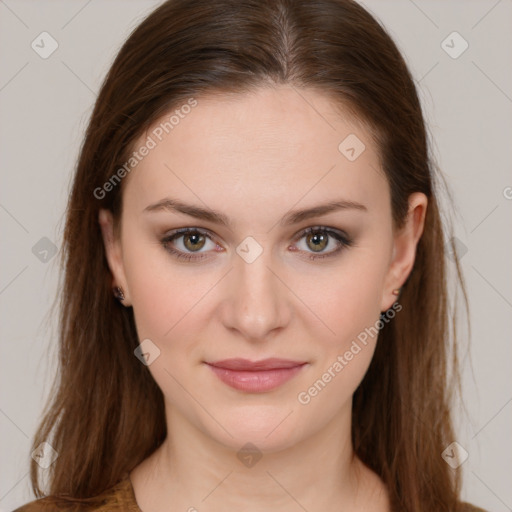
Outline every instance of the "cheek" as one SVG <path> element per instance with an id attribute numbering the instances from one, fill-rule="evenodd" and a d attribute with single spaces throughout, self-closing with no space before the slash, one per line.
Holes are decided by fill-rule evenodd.
<path id="1" fill-rule="evenodd" d="M 310 375 L 302 388 L 303 400 L 297 397 L 300 404 L 316 403 L 307 413 L 315 411 L 314 415 L 335 414 L 336 409 L 350 398 L 363 378 L 372 360 L 379 333 L 380 308 L 382 288 L 386 267 L 385 251 L 359 251 L 358 256 L 348 259 L 338 266 L 333 279 L 333 273 L 318 273 L 315 279 L 304 279 L 298 294 L 303 297 L 308 297 L 307 304 L 323 322 L 315 321 L 319 330 L 315 339 L 315 354 L 317 361 Z M 311 331 L 310 337 L 314 337 L 313 322 L 309 327 Z"/>
<path id="2" fill-rule="evenodd" d="M 201 333 L 207 320 L 204 307 L 208 307 L 209 293 L 215 286 L 219 279 L 218 272 L 209 269 L 178 264 L 158 243 L 130 244 L 127 236 L 124 261 L 137 332 L 140 340 L 149 338 L 174 361 L 185 361 L 191 357 L 197 358 L 195 353 L 197 341 L 205 337 Z"/>
<path id="3" fill-rule="evenodd" d="M 352 275 L 348 276 L 340 276 L 339 283 L 326 285 L 324 299 L 315 301 L 313 306 L 329 329 L 322 328 L 324 334 L 315 338 L 314 353 L 316 360 L 307 377 L 301 382 L 301 386 L 296 396 L 296 400 L 304 412 L 318 425 L 335 415 L 350 401 L 353 394 L 364 377 L 372 360 L 379 334 L 380 304 L 379 299 L 378 272 L 367 272 L 364 278 Z"/>
<path id="4" fill-rule="evenodd" d="M 140 340 L 148 338 L 158 344 L 163 334 L 172 327 L 174 318 L 170 314 L 176 315 L 182 301 L 178 283 L 169 281 L 169 267 L 165 269 L 165 254 L 157 239 L 149 240 L 147 234 L 138 232 L 130 227 L 126 231 L 123 247 L 123 262 L 138 334 Z"/>
<path id="5" fill-rule="evenodd" d="M 334 345 L 340 350 L 367 327 L 374 324 L 379 319 L 382 290 L 382 285 L 385 273 L 384 261 L 378 254 L 374 253 L 366 257 L 358 255 L 343 262 L 329 270 L 324 270 L 308 277 L 303 275 L 300 280 L 296 280 L 294 288 L 298 296 L 305 298 L 305 302 L 312 313 L 318 319 L 321 336 L 325 341 L 326 348 Z"/>

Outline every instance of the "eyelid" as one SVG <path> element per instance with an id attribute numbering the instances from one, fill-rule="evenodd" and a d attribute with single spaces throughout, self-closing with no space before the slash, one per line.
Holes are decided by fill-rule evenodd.
<path id="1" fill-rule="evenodd" d="M 206 229 L 193 227 L 189 227 L 185 228 L 180 228 L 171 231 L 163 236 L 162 241 L 172 241 L 179 238 L 184 235 L 191 233 L 196 233 L 200 234 L 204 236 L 213 242 L 217 245 L 221 245 L 216 241 L 216 238 L 212 235 L 210 231 Z M 189 254 L 195 254 L 193 253 L 186 253 Z M 198 254 L 203 254 L 201 253 L 195 253 Z"/>
<path id="2" fill-rule="evenodd" d="M 293 241 L 297 241 L 305 235 L 311 232 L 322 231 L 329 233 L 334 233 L 342 237 L 348 241 L 351 239 L 348 234 L 342 230 L 322 225 L 314 225 L 301 230 L 294 236 Z"/>
<path id="3" fill-rule="evenodd" d="M 350 240 L 350 236 L 345 231 L 335 228 L 323 225 L 313 225 L 302 229 L 293 236 L 292 241 L 295 242 L 311 231 L 319 231 L 334 232 L 348 240 Z M 191 227 L 178 228 L 165 233 L 163 238 L 170 238 L 174 236 L 178 237 L 180 235 L 192 232 L 197 232 L 205 236 L 211 240 L 216 242 L 216 237 L 208 229 L 191 226 Z"/>

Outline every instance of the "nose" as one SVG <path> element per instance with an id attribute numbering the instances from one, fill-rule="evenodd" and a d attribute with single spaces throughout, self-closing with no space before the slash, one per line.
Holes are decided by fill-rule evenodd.
<path id="1" fill-rule="evenodd" d="M 252 261 L 237 254 L 234 255 L 232 269 L 225 280 L 224 298 L 221 308 L 221 319 L 227 329 L 238 331 L 239 335 L 248 340 L 255 342 L 267 340 L 289 323 L 291 316 L 290 292 L 283 282 L 278 270 L 272 260 L 272 255 L 270 251 L 265 250 Z"/>

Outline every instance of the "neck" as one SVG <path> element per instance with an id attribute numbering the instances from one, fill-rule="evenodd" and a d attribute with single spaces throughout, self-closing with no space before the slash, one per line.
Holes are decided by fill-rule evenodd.
<path id="1" fill-rule="evenodd" d="M 146 511 L 157 512 L 172 508 L 178 510 L 204 510 L 214 512 L 226 510 L 226 503 L 231 508 L 250 512 L 268 509 L 278 512 L 298 511 L 299 507 L 309 512 L 339 509 L 342 504 L 344 511 L 364 510 L 363 503 L 382 493 L 382 483 L 354 454 L 350 438 L 351 415 L 351 403 L 321 431 L 294 445 L 269 449 L 272 433 L 244 448 L 245 441 L 229 447 L 214 440 L 186 418 L 171 408 L 166 408 L 168 435 L 163 444 L 147 459 L 132 472 L 131 477 L 139 507 Z"/>

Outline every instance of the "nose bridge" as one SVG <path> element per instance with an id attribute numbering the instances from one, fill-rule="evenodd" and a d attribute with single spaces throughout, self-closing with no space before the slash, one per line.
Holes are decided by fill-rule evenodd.
<path id="1" fill-rule="evenodd" d="M 236 249 L 237 253 L 234 257 L 234 267 L 230 277 L 234 292 L 230 296 L 231 303 L 227 309 L 229 313 L 224 320 L 229 326 L 237 328 L 245 337 L 255 339 L 263 339 L 274 329 L 284 325 L 288 317 L 286 312 L 288 307 L 285 290 L 279 280 L 274 273 L 272 251 L 268 249 L 251 237 L 247 237 Z"/>

